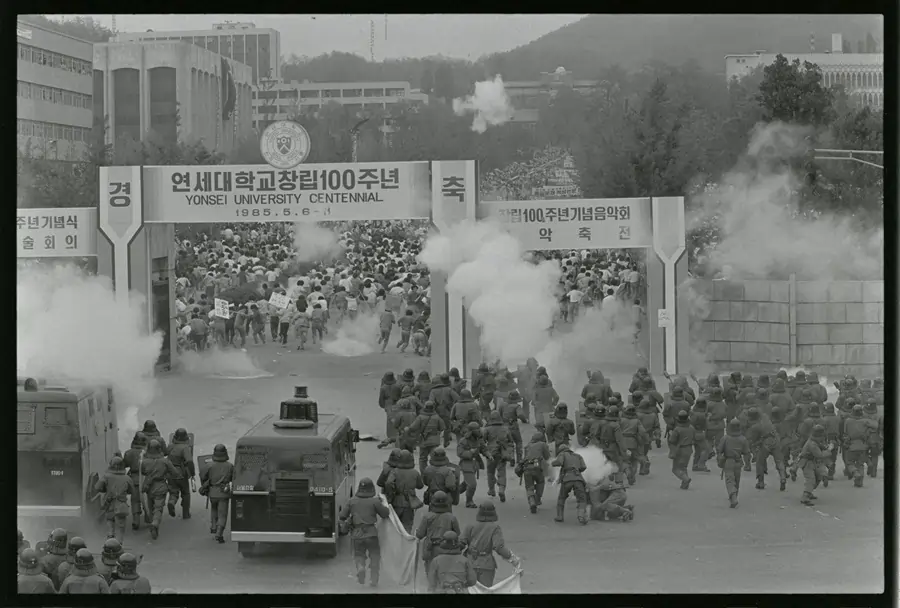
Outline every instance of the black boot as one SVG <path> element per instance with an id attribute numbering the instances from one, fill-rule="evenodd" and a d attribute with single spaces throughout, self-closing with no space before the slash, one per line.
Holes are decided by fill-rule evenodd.
<path id="1" fill-rule="evenodd" d="M 760 475 L 757 478 L 756 489 L 762 490 L 765 489 L 764 476 Z"/>
<path id="2" fill-rule="evenodd" d="M 564 522 L 564 512 L 565 506 L 563 505 L 559 505 L 558 503 L 557 508 L 557 514 L 555 518 L 554 519 L 555 522 L 560 523 Z"/>
<path id="3" fill-rule="evenodd" d="M 780 483 L 780 488 L 779 486 L 780 491 L 785 491 L 787 482 L 786 478 L 781 478 Z"/>
<path id="4" fill-rule="evenodd" d="M 150 532 L 152 540 L 156 540 L 158 537 L 158 527 L 156 526 L 151 526 Z"/>

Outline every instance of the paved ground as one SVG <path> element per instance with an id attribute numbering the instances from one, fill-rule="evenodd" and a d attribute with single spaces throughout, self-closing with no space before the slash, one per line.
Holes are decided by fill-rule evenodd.
<path id="1" fill-rule="evenodd" d="M 629 491 L 629 501 L 636 506 L 636 518 L 632 523 L 593 522 L 585 528 L 576 523 L 573 498 L 567 506 L 567 523 L 554 524 L 555 488 L 548 488 L 545 504 L 536 516 L 528 513 L 523 488 L 512 473 L 507 504 L 496 502 L 507 543 L 523 559 L 525 592 L 662 593 L 710 592 L 715 593 L 879 593 L 883 585 L 883 479 L 867 480 L 863 490 L 842 479 L 819 491 L 818 508 L 800 506 L 801 480 L 781 494 L 772 475 L 765 491 L 754 490 L 752 474 L 745 474 L 739 509 L 729 510 L 724 484 L 717 473 L 695 474 L 690 491 L 680 491 L 664 448 L 652 450 L 652 472 Z M 210 453 L 214 443 L 225 443 L 232 454 L 237 438 L 263 416 L 276 411 L 280 400 L 291 395 L 294 385 L 305 384 L 322 409 L 348 414 L 359 431 L 380 436 L 385 422 L 376 401 L 380 377 L 385 370 L 426 369 L 428 360 L 415 355 L 392 353 L 338 359 L 317 350 L 300 353 L 270 345 L 248 348 L 248 357 L 273 377 L 238 380 L 172 374 L 161 378 L 159 398 L 139 413 L 139 419 L 154 418 L 165 435 L 181 425 L 196 434 L 197 453 Z M 355 582 L 348 540 L 342 540 L 341 554 L 333 560 L 295 555 L 272 555 L 243 559 L 234 543 L 216 544 L 208 532 L 208 512 L 196 493 L 192 520 L 165 517 L 159 540 L 152 542 L 146 529 L 126 538 L 126 547 L 145 556 L 141 570 L 158 590 L 168 586 L 182 592 L 237 593 L 370 593 Z M 359 476 L 376 476 L 388 452 L 377 450 L 374 442 L 361 442 L 358 450 Z M 601 367 L 616 389 L 624 393 L 637 360 L 629 366 L 621 362 Z M 576 404 L 580 386 L 561 387 L 562 397 Z M 473 509 L 456 509 L 462 525 L 475 520 Z M 413 592 L 383 581 L 380 592 Z M 502 562 L 498 580 L 510 573 L 510 567 Z M 100 537 L 88 537 L 91 548 L 99 547 Z M 483 478 L 476 499 L 486 498 Z M 237 375 L 256 375 L 249 369 Z"/>

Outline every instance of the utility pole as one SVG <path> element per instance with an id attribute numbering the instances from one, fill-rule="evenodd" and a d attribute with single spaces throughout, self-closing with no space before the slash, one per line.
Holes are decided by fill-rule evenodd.
<path id="1" fill-rule="evenodd" d="M 358 160 L 359 128 L 371 119 L 365 118 L 359 122 L 353 127 L 350 130 L 351 137 L 352 143 L 352 162 L 357 164 Z"/>
<path id="2" fill-rule="evenodd" d="M 370 38 L 369 42 L 370 50 L 370 59 L 374 64 L 375 58 L 374 52 L 375 42 L 375 27 L 374 20 L 370 20 Z"/>

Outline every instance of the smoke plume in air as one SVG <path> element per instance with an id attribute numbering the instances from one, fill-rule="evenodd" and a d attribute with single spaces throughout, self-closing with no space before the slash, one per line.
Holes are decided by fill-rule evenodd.
<path id="1" fill-rule="evenodd" d="M 342 250 L 337 233 L 312 223 L 300 223 L 294 225 L 294 245 L 297 255 L 297 262 L 310 262 L 327 261 L 341 254 Z"/>
<path id="2" fill-rule="evenodd" d="M 128 440 L 138 428 L 138 409 L 151 403 L 156 392 L 155 366 L 162 343 L 162 334 L 145 335 L 146 316 L 141 303 L 133 292 L 129 303 L 117 302 L 109 278 L 88 275 L 72 266 L 35 267 L 17 274 L 17 360 L 19 369 L 31 376 L 79 384 L 109 386 L 113 388 L 117 403 L 120 434 Z"/>
<path id="3" fill-rule="evenodd" d="M 329 354 L 342 357 L 353 357 L 366 355 L 375 352 L 378 333 L 378 317 L 374 314 L 359 314 L 354 320 L 346 318 L 338 329 L 333 339 L 327 339 L 322 346 L 322 350 Z"/>
<path id="4" fill-rule="evenodd" d="M 186 351 L 179 357 L 186 372 L 191 375 L 227 379 L 252 379 L 274 376 L 255 363 L 248 353 L 240 350 L 221 350 L 217 346 L 200 353 L 192 351 Z"/>
<path id="5" fill-rule="evenodd" d="M 616 466 L 608 461 L 600 448 L 592 446 L 575 449 L 575 453 L 581 455 L 584 460 L 587 467 L 583 474 L 586 483 L 590 485 L 601 481 L 616 471 Z"/>
<path id="6" fill-rule="evenodd" d="M 479 82 L 475 83 L 475 94 L 462 99 L 453 99 L 453 110 L 459 117 L 467 113 L 474 113 L 474 118 L 472 130 L 478 133 L 484 133 L 488 126 L 502 125 L 512 118 L 514 111 L 504 86 L 501 76 L 497 75 L 493 80 Z"/>
<path id="7" fill-rule="evenodd" d="M 535 265 L 525 260 L 521 243 L 492 221 L 474 222 L 467 221 L 454 226 L 446 233 L 432 236 L 427 240 L 419 259 L 431 269 L 448 274 L 447 291 L 461 296 L 473 319 L 481 327 L 481 344 L 490 359 L 498 359 L 510 366 L 522 364 L 545 346 L 548 339 L 547 331 L 559 306 L 553 293 L 561 271 L 554 262 L 545 261 Z"/>

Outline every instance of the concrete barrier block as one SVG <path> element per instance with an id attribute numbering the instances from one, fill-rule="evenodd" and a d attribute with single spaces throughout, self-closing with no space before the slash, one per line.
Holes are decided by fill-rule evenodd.
<path id="1" fill-rule="evenodd" d="M 862 289 L 863 302 L 884 302 L 884 281 L 864 281 Z"/>
<path id="2" fill-rule="evenodd" d="M 879 363 L 879 345 L 846 345 L 846 364 L 850 365 L 863 364 L 875 364 Z"/>
<path id="3" fill-rule="evenodd" d="M 727 321 L 731 319 L 730 314 L 730 302 L 726 301 L 712 301 L 710 308 L 710 315 L 706 318 L 710 321 Z"/>
<path id="4" fill-rule="evenodd" d="M 758 361 L 759 359 L 759 347 L 760 345 L 754 342 L 731 342 L 731 361 L 749 362 Z"/>
<path id="5" fill-rule="evenodd" d="M 739 319 L 732 317 L 733 320 L 741 320 L 747 322 L 758 321 L 758 312 L 759 302 L 745 302 L 742 303 L 742 315 Z"/>
<path id="6" fill-rule="evenodd" d="M 798 345 L 805 345 L 828 344 L 828 326 L 823 324 L 797 324 L 797 341 Z"/>
<path id="7" fill-rule="evenodd" d="M 819 303 L 828 301 L 828 290 L 829 282 L 825 281 L 797 281 L 797 303 Z"/>
<path id="8" fill-rule="evenodd" d="M 883 303 L 848 303 L 841 305 L 835 304 L 831 306 L 844 306 L 846 309 L 846 322 L 853 323 L 876 323 L 881 322 L 884 308 Z"/>
<path id="9" fill-rule="evenodd" d="M 807 324 L 824 322 L 824 306 L 820 304 L 810 303 L 798 303 L 796 306 L 796 322 L 799 324 Z"/>
<path id="10" fill-rule="evenodd" d="M 846 364 L 847 358 L 847 350 L 848 346 L 843 344 L 832 344 L 831 347 L 831 353 L 829 359 L 829 363 L 841 363 Z"/>
<path id="11" fill-rule="evenodd" d="M 760 342 L 765 343 L 769 342 L 769 325 L 767 324 L 755 322 L 744 322 L 744 339 L 748 342 Z"/>
<path id="12" fill-rule="evenodd" d="M 789 323 L 790 319 L 789 304 L 768 302 L 770 303 L 759 303 L 758 314 L 758 321 L 772 323 Z"/>
<path id="13" fill-rule="evenodd" d="M 811 363 L 814 365 L 833 364 L 831 345 L 812 345 L 812 359 Z"/>
<path id="14" fill-rule="evenodd" d="M 760 346 L 759 352 L 760 360 L 771 364 L 788 365 L 790 361 L 790 349 L 788 345 L 772 344 L 765 344 Z"/>
<path id="15" fill-rule="evenodd" d="M 726 362 L 731 360 L 731 342 L 722 342 L 714 341 L 709 343 L 709 348 L 708 353 L 713 360 L 716 361 Z"/>
<path id="16" fill-rule="evenodd" d="M 829 284 L 828 293 L 828 301 L 833 302 L 863 302 L 862 290 L 863 282 L 859 281 L 836 281 Z"/>
<path id="17" fill-rule="evenodd" d="M 813 350 L 813 346 L 798 346 L 798 365 L 810 365 L 814 363 Z"/>
<path id="18" fill-rule="evenodd" d="M 743 302 L 737 301 L 729 301 L 729 310 L 730 320 L 737 321 L 743 321 Z"/>
<path id="19" fill-rule="evenodd" d="M 852 304 L 838 303 L 824 303 L 825 313 L 825 323 L 842 323 L 849 322 L 847 315 L 847 307 Z"/>
<path id="20" fill-rule="evenodd" d="M 847 324 L 828 324 L 828 336 L 830 344 L 860 344 L 863 342 L 862 325 L 846 323 Z"/>
<path id="21" fill-rule="evenodd" d="M 713 290 L 714 300 L 738 301 L 742 301 L 744 297 L 743 283 L 726 281 L 715 281 Z"/>
<path id="22" fill-rule="evenodd" d="M 744 327 L 742 322 L 716 322 L 714 334 L 716 341 L 740 341 L 744 340 Z"/>
<path id="23" fill-rule="evenodd" d="M 770 284 L 770 301 L 777 302 L 788 303 L 790 300 L 790 283 L 786 281 L 772 281 Z"/>
<path id="24" fill-rule="evenodd" d="M 787 324 L 782 324 L 769 324 L 769 337 L 771 343 L 790 345 L 790 326 Z"/>
<path id="25" fill-rule="evenodd" d="M 862 342 L 866 344 L 884 344 L 884 325 L 879 323 L 879 324 L 862 324 L 863 338 Z"/>
<path id="26" fill-rule="evenodd" d="M 715 326 L 714 322 L 708 321 L 704 321 L 700 326 L 699 337 L 702 342 L 706 343 L 714 339 L 714 330 Z"/>
<path id="27" fill-rule="evenodd" d="M 746 280 L 744 283 L 744 300 L 754 302 L 766 302 L 770 301 L 770 281 L 760 280 Z"/>

